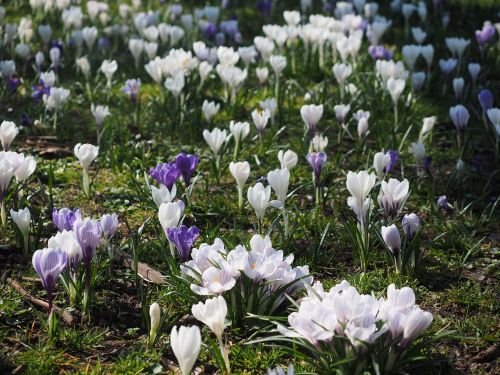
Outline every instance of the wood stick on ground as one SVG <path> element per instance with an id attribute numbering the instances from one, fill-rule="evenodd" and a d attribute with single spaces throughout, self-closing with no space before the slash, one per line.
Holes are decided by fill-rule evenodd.
<path id="1" fill-rule="evenodd" d="M 137 267 L 138 272 L 139 276 L 146 280 L 155 284 L 165 284 L 165 276 L 158 271 L 152 268 L 144 263 L 138 262 Z M 115 252 L 115 258 L 119 261 L 126 267 L 133 271 L 134 271 L 134 261 L 133 257 L 129 254 L 125 252 Z"/>
<path id="2" fill-rule="evenodd" d="M 44 300 L 31 296 L 29 292 L 16 280 L 11 278 L 7 278 L 7 282 L 15 289 L 24 297 L 30 302 L 45 309 L 48 309 L 48 302 Z M 68 324 L 72 324 L 74 318 L 68 311 L 64 310 L 57 306 L 53 304 L 53 310 Z"/>

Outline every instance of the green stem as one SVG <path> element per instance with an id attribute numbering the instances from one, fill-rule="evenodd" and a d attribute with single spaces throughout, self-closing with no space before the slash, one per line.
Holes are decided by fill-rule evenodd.
<path id="1" fill-rule="evenodd" d="M 5 227 L 7 223 L 7 218 L 5 206 L 5 202 L 6 201 L 2 200 L 1 205 L 1 210 L 0 215 L 1 217 L 2 227 Z"/>

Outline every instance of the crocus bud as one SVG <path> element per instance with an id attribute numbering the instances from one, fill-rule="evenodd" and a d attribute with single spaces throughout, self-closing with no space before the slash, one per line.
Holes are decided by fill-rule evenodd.
<path id="1" fill-rule="evenodd" d="M 118 219 L 117 215 L 114 213 L 112 214 L 106 214 L 102 216 L 100 221 L 103 232 L 106 237 L 106 238 L 110 239 L 115 233 L 117 229 L 118 225 Z"/>
<path id="2" fill-rule="evenodd" d="M 275 192 L 277 196 L 279 201 L 284 205 L 287 195 L 290 177 L 290 171 L 286 168 L 282 169 L 277 169 L 268 173 L 267 175 L 267 179 L 270 185 Z"/>
<path id="3" fill-rule="evenodd" d="M 31 219 L 31 217 L 29 209 L 27 207 L 21 210 L 15 211 L 11 209 L 10 212 L 11 217 L 25 238 L 29 234 L 29 230 Z"/>
<path id="4" fill-rule="evenodd" d="M 462 77 L 458 77 L 453 79 L 453 87 L 456 99 L 460 99 L 462 97 L 464 85 L 464 80 Z"/>
<path id="5" fill-rule="evenodd" d="M 464 133 L 468 123 L 470 116 L 468 111 L 467 108 L 462 105 L 457 105 L 455 106 L 450 108 L 449 112 L 450 116 L 451 119 L 458 131 L 463 134 Z"/>
<path id="6" fill-rule="evenodd" d="M 271 193 L 271 186 L 264 187 L 262 183 L 258 182 L 255 186 L 249 188 L 247 193 L 247 197 L 250 204 L 254 209 L 259 220 L 261 220 L 264 218 L 265 212 L 268 206 Z"/>
<path id="7" fill-rule="evenodd" d="M 156 303 L 151 304 L 150 307 L 149 311 L 150 317 L 150 326 L 149 343 L 149 347 L 153 346 L 156 338 L 158 329 L 160 324 L 161 313 L 161 309 L 158 303 L 154 302 Z"/>
<path id="8" fill-rule="evenodd" d="M 386 245 L 393 255 L 397 254 L 401 248 L 401 239 L 399 231 L 396 226 L 393 224 L 387 227 L 383 226 L 381 230 L 382 237 Z"/>
<path id="9" fill-rule="evenodd" d="M 323 114 L 323 105 L 316 105 L 313 104 L 309 105 L 305 105 L 301 107 L 300 113 L 303 120 L 310 133 L 313 134 L 316 132 L 317 126 Z"/>
<path id="10" fill-rule="evenodd" d="M 284 153 L 281 149 L 278 153 L 278 161 L 279 159 L 281 165 L 281 169 L 286 168 L 290 170 L 294 167 L 295 167 L 298 161 L 298 157 L 296 153 L 292 150 L 288 150 Z"/>
<path id="11" fill-rule="evenodd" d="M 0 126 L 0 140 L 4 151 L 8 151 L 10 145 L 19 132 L 19 131 L 15 123 L 10 121 L 3 121 Z"/>
<path id="12" fill-rule="evenodd" d="M 420 227 L 420 220 L 419 218 L 416 214 L 412 213 L 410 214 L 404 215 L 403 219 L 402 220 L 402 226 L 404 231 L 406 235 L 409 240 L 412 240 L 417 232 L 419 231 Z"/>
<path id="13" fill-rule="evenodd" d="M 229 169 L 231 174 L 235 179 L 239 188 L 243 188 L 243 187 L 248 179 L 250 172 L 250 167 L 249 162 L 245 161 L 243 162 L 231 162 L 229 166 Z"/>
<path id="14" fill-rule="evenodd" d="M 170 339 L 170 344 L 177 360 L 180 368 L 183 375 L 189 375 L 199 354 L 201 343 L 201 338 L 200 329 L 196 326 L 180 326 L 178 330 L 176 326 L 174 326 L 171 332 Z"/>

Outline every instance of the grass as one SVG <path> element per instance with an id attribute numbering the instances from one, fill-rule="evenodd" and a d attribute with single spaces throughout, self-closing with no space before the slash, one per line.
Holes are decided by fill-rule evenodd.
<path id="1" fill-rule="evenodd" d="M 250 111 L 273 92 L 272 85 L 264 89 L 251 82 L 240 90 L 237 107 L 224 106 L 212 126 L 205 123 L 199 109 L 204 98 L 220 99 L 221 89 L 214 79 L 200 92 L 194 92 L 181 127 L 167 113 L 172 105 L 143 71 L 137 73 L 128 62 L 128 53 L 115 52 L 120 68 L 112 91 L 105 91 L 101 73 L 92 78 L 95 103 L 109 103 L 113 114 L 107 123 L 97 167 L 92 170 L 93 196 L 88 200 L 81 191 L 81 171 L 71 152 L 75 142 L 94 140 L 95 132 L 88 99 L 69 63 L 61 72 L 62 80 L 72 91 L 72 103 L 60 114 L 55 153 L 38 158 L 37 172 L 25 188 L 34 224 L 39 222 L 31 237 L 33 249 L 46 247 L 46 240 L 55 233 L 50 214 L 52 207 L 78 207 L 96 219 L 103 213 L 118 212 L 121 221 L 119 248 L 130 253 L 135 250 L 139 259 L 170 277 L 163 287 L 138 280 L 133 272 L 116 263 L 109 267 L 104 249 L 99 255 L 100 264 L 90 324 L 75 311 L 75 325 L 62 325 L 58 339 L 50 341 L 41 322 L 46 313 L 23 299 L 6 281 L 6 276 L 18 278 L 33 296 L 46 298 L 38 283 L 21 277 L 36 277 L 29 260 L 23 258 L 12 227 L 0 229 L 0 373 L 8 373 L 19 367 L 26 374 L 156 374 L 174 370 L 175 360 L 169 345 L 169 332 L 173 325 L 198 323 L 190 316 L 191 305 L 198 300 L 172 276 L 161 249 L 157 210 L 144 184 L 144 172 L 161 161 L 167 161 L 183 150 L 200 155 L 199 176 L 184 222 L 197 226 L 202 234 L 196 245 L 221 237 L 229 249 L 248 242 L 257 229 L 254 213 L 248 205 L 239 212 L 235 184 L 227 168 L 232 154 L 232 145 L 224 157 L 221 182 L 217 185 L 210 173 L 212 157 L 201 136 L 204 127 L 227 127 L 230 120 L 250 120 Z M 430 350 L 440 361 L 430 373 L 495 373 L 499 360 L 487 356 L 488 350 L 498 348 L 500 317 L 498 281 L 499 256 L 498 165 L 478 118 L 471 120 L 469 150 L 464 159 L 468 165 L 462 176 L 455 175 L 454 129 L 447 117 L 452 95 L 441 97 L 441 77 L 433 76 L 433 86 L 407 103 L 400 102 L 401 125 L 412 127 L 407 140 L 416 140 L 422 118 L 433 114 L 440 118 L 427 151 L 432 157 L 433 178 L 417 175 L 408 149 L 409 141 L 402 148 L 396 178 L 409 177 L 412 191 L 405 212 L 418 212 L 424 223 L 422 242 L 424 253 L 422 268 L 404 275 L 395 275 L 381 243 L 374 238 L 369 255 L 369 270 L 362 274 L 339 213 L 346 208 L 345 176 L 348 171 L 369 168 L 375 152 L 390 147 L 386 129 L 392 122 L 392 105 L 388 96 L 382 96 L 372 87 L 372 69 L 352 79 L 362 92 L 351 109 L 371 110 L 370 134 L 364 152 L 350 152 L 356 146 L 351 139 L 335 145 L 338 129 L 332 106 L 339 103 L 339 93 L 328 69 L 301 63 L 295 76 L 283 82 L 282 107 L 275 126 L 268 131 L 261 145 L 254 139 L 245 141 L 239 157 L 252 163 L 251 185 L 278 165 L 277 150 L 291 148 L 299 154 L 299 162 L 293 172 L 289 191 L 296 190 L 287 204 L 290 213 L 291 237 L 285 240 L 278 210 L 267 210 L 265 225 L 276 247 L 295 255 L 294 265 L 308 265 L 316 280 L 321 280 L 327 289 L 345 278 L 361 292 L 383 294 L 388 283 L 414 288 L 419 306 L 434 313 L 433 333 L 446 327 L 456 334 Z M 304 157 L 309 145 L 302 138 L 303 128 L 299 110 L 307 91 L 326 108 L 320 127 L 330 140 L 327 164 L 322 176 L 325 186 L 324 207 L 316 208 L 310 170 Z M 244 331 L 230 337 L 232 370 L 236 374 L 261 374 L 268 368 L 293 362 L 297 371 L 313 371 L 300 355 L 281 348 L 249 343 Z M 447 32 L 435 31 L 436 56 L 446 56 L 443 35 L 468 34 L 490 16 L 490 9 L 499 3 L 493 0 L 469 1 L 473 8 L 450 7 L 453 17 Z M 26 77 L 18 95 L 0 98 L 0 106 L 14 120 L 24 112 L 35 118 L 43 117 L 42 105 L 34 105 L 29 95 L 31 75 Z M 145 350 L 148 331 L 143 312 L 155 300 L 168 316 L 155 349 Z M 120 83 L 138 75 L 142 81 L 139 127 L 131 119 L 134 108 L 119 90 Z M 498 47 L 482 63 L 483 85 L 499 93 Z M 48 146 L 32 147 L 28 141 L 51 131 L 25 126 L 15 146 L 26 153 L 42 155 Z M 244 6 L 239 12 L 245 15 L 241 26 L 247 38 L 261 29 L 254 8 Z M 198 363 L 208 373 L 216 372 L 216 362 L 208 349 L 203 348 Z M 453 212 L 440 211 L 435 204 L 437 196 L 445 193 L 456 206 Z M 55 303 L 67 307 L 67 298 L 59 284 Z M 387 35 L 387 43 L 401 45 L 400 34 Z M 467 91 L 468 104 L 477 108 L 475 94 Z M 215 345 L 207 331 L 202 337 L 207 345 Z M 364 52 L 359 66 L 372 64 Z M 14 17 L 28 10 L 24 4 Z M 468 57 L 472 61 L 478 58 L 473 50 Z M 276 11 L 273 21 L 281 22 Z"/>

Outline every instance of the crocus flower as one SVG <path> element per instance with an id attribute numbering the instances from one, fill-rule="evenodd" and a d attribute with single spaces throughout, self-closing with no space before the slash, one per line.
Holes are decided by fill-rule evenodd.
<path id="1" fill-rule="evenodd" d="M 38 85 L 33 85 L 32 88 L 32 92 L 33 90 L 31 97 L 36 101 L 40 101 L 44 95 L 49 96 L 50 94 L 50 87 L 45 85 L 44 81 L 40 79 Z"/>
<path id="2" fill-rule="evenodd" d="M 118 217 L 116 213 L 112 213 L 114 214 L 106 214 L 102 216 L 100 222 L 102 230 L 104 234 L 108 240 L 112 237 L 113 237 L 116 232 L 118 225 Z"/>
<path id="3" fill-rule="evenodd" d="M 175 202 L 163 203 L 160 206 L 158 214 L 159 221 L 163 229 L 165 234 L 167 235 L 168 228 L 175 227 L 178 225 L 184 211 L 184 205 L 183 201 L 179 201 Z"/>
<path id="4" fill-rule="evenodd" d="M 179 253 L 181 260 L 184 262 L 188 260 L 191 252 L 192 247 L 199 235 L 199 231 L 197 227 L 193 226 L 189 228 L 183 225 L 179 227 L 173 227 L 167 228 L 167 235 L 170 242 L 174 244 Z"/>
<path id="5" fill-rule="evenodd" d="M 205 303 L 201 302 L 192 306 L 192 313 L 195 318 L 207 325 L 214 334 L 215 334 L 219 341 L 221 341 L 224 328 L 224 324 L 227 313 L 227 305 L 225 300 L 223 296 L 218 296 L 211 299 L 207 299 Z"/>
<path id="6" fill-rule="evenodd" d="M 402 220 L 402 226 L 405 233 L 407 237 L 410 241 L 414 238 L 415 234 L 419 231 L 420 227 L 420 220 L 419 218 L 416 214 L 412 213 L 410 214 L 404 215 L 403 219 Z"/>
<path id="7" fill-rule="evenodd" d="M 280 163 L 282 169 L 286 168 L 290 170 L 295 167 L 298 161 L 298 156 L 294 151 L 290 150 L 284 152 L 281 149 L 278 153 L 278 159 Z"/>
<path id="8" fill-rule="evenodd" d="M 48 240 L 48 248 L 57 248 L 63 250 L 67 255 L 67 259 L 68 267 L 70 267 L 75 271 L 76 271 L 81 261 L 83 256 L 82 252 L 81 247 L 77 239 L 74 231 L 62 230 L 64 231 L 58 232 Z"/>
<path id="9" fill-rule="evenodd" d="M 315 134 L 318 124 L 323 114 L 323 105 L 316 105 L 312 104 L 310 105 L 306 105 L 302 106 L 300 112 L 301 116 L 311 135 Z"/>
<path id="10" fill-rule="evenodd" d="M 136 102 L 137 98 L 138 97 L 141 85 L 141 80 L 139 79 L 130 79 L 125 82 L 125 86 L 121 87 L 121 92 L 129 96 L 132 102 Z"/>
<path id="11" fill-rule="evenodd" d="M 399 231 L 396 226 L 393 224 L 387 227 L 383 226 L 381 230 L 382 237 L 387 247 L 391 252 L 394 255 L 398 254 L 401 247 L 401 239 Z"/>
<path id="12" fill-rule="evenodd" d="M 494 99 L 491 91 L 487 89 L 483 89 L 478 95 L 478 99 L 482 109 L 483 113 L 486 113 L 488 109 L 492 108 Z"/>
<path id="13" fill-rule="evenodd" d="M 52 211 L 52 216 L 53 222 L 57 229 L 61 232 L 65 230 L 69 231 L 73 229 L 74 222 L 78 219 L 82 220 L 82 215 L 80 209 L 77 208 L 71 211 L 69 208 L 62 208 L 58 210 L 54 207 Z"/>
<path id="14" fill-rule="evenodd" d="M 462 105 L 457 105 L 455 106 L 450 108 L 449 112 L 450 116 L 451 119 L 458 131 L 462 134 L 464 133 L 468 123 L 470 116 L 468 111 L 467 108 Z"/>
<path id="15" fill-rule="evenodd" d="M 262 221 L 264 217 L 266 210 L 268 206 L 271 192 L 271 186 L 264 187 L 262 183 L 258 182 L 255 186 L 249 188 L 247 193 L 247 197 L 250 204 L 254 209 L 259 220 Z"/>
<path id="16" fill-rule="evenodd" d="M 175 163 L 180 172 L 187 187 L 190 185 L 190 181 L 196 169 L 199 162 L 199 158 L 195 155 L 184 153 L 186 152 L 182 152 L 176 156 Z"/>
<path id="17" fill-rule="evenodd" d="M 375 60 L 391 60 L 393 57 L 393 52 L 385 48 L 384 46 L 380 45 L 373 45 L 369 47 L 368 51 L 371 57 Z"/>
<path id="18" fill-rule="evenodd" d="M 322 152 L 311 152 L 313 153 L 308 153 L 307 157 L 306 157 L 313 170 L 314 176 L 314 180 L 316 185 L 319 185 L 321 173 L 327 158 L 326 153 Z"/>
<path id="19" fill-rule="evenodd" d="M 235 179 L 237 183 L 238 197 L 238 206 L 241 210 L 243 203 L 243 189 L 245 184 L 248 179 L 250 172 L 250 164 L 246 161 L 242 162 L 230 162 L 229 168 L 230 172 Z"/>
<path id="20" fill-rule="evenodd" d="M 201 338 L 200 329 L 196 326 L 187 327 L 181 325 L 179 329 L 174 325 L 170 335 L 170 345 L 179 364 L 179 367 L 183 375 L 188 375 L 190 374 L 199 353 L 201 345 Z"/>
<path id="21" fill-rule="evenodd" d="M 156 338 L 158 329 L 160 324 L 161 313 L 161 309 L 158 303 L 154 302 L 156 303 L 151 304 L 150 307 L 149 311 L 150 317 L 150 325 L 149 342 L 148 344 L 150 348 L 153 345 Z"/>
<path id="22" fill-rule="evenodd" d="M 181 171 L 177 164 L 173 162 L 169 162 L 167 163 L 162 163 L 153 168 L 150 168 L 149 172 L 152 178 L 156 180 L 159 183 L 165 186 L 170 190 L 177 180 L 181 173 Z"/>
<path id="23" fill-rule="evenodd" d="M 82 251 L 82 255 L 83 261 L 90 265 L 90 263 L 100 242 L 102 233 L 102 228 L 100 223 L 98 220 L 94 220 L 87 218 L 83 219 L 77 219 L 73 225 L 75 234 L 78 241 L 81 247 Z"/>
<path id="24" fill-rule="evenodd" d="M 488 42 L 495 36 L 496 32 L 495 27 L 490 23 L 485 23 L 482 29 L 480 30 L 476 30 L 475 33 L 476 39 L 482 50 Z"/>
<path id="25" fill-rule="evenodd" d="M 52 309 L 53 289 L 58 276 L 65 268 L 67 264 L 67 256 L 65 252 L 60 249 L 47 248 L 42 250 L 38 250 L 33 254 L 32 261 L 33 266 L 40 278 L 43 286 L 48 295 L 48 311 L 50 315 Z"/>
<path id="26" fill-rule="evenodd" d="M 452 205 L 449 203 L 446 195 L 441 195 L 443 196 L 439 196 L 437 200 L 437 204 L 439 208 L 442 208 L 448 211 L 452 211 L 453 209 Z"/>
<path id="27" fill-rule="evenodd" d="M 0 141 L 2 145 L 4 151 L 8 151 L 11 144 L 19 132 L 19 130 L 14 122 L 10 121 L 3 121 L 0 126 Z"/>
<path id="28" fill-rule="evenodd" d="M 399 156 L 399 155 L 398 151 L 390 149 L 389 149 L 387 153 L 389 154 L 390 159 L 386 167 L 386 172 L 389 173 L 392 171 L 398 160 Z"/>
<path id="29" fill-rule="evenodd" d="M 381 186 L 380 193 L 378 197 L 378 202 L 381 207 L 384 211 L 385 217 L 392 217 L 396 216 L 398 212 L 402 209 L 407 198 L 409 193 L 409 183 L 407 179 L 400 181 L 396 179 L 391 178 L 388 182 L 382 180 Z"/>
<path id="30" fill-rule="evenodd" d="M 14 94 L 19 86 L 21 82 L 19 78 L 15 77 L 10 77 L 7 81 L 7 89 L 10 95 Z"/>

